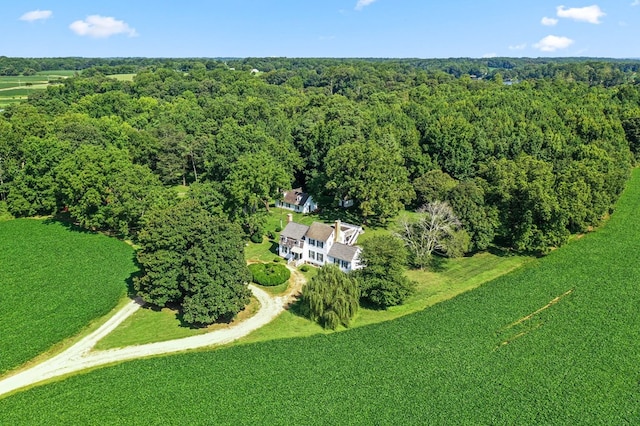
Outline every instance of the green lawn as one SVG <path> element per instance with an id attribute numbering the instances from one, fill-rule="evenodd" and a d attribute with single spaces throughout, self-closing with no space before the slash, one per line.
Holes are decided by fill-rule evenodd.
<path id="1" fill-rule="evenodd" d="M 603 228 L 491 282 L 412 315 L 344 332 L 240 345 L 222 349 L 127 362 L 29 390 L 0 400 L 0 424 L 177 424 L 630 424 L 640 423 L 640 324 L 639 305 L 640 264 L 635 260 L 640 248 L 640 171 L 636 170 L 610 221 Z"/>
<path id="2" fill-rule="evenodd" d="M 257 299 L 252 299 L 251 303 L 240 313 L 232 323 L 221 323 L 202 328 L 193 328 L 182 322 L 181 317 L 178 311 L 165 308 L 158 310 L 146 308 L 140 309 L 125 321 L 115 330 L 95 345 L 98 350 L 150 343 L 182 338 L 202 334 L 231 326 L 248 318 L 256 313 L 260 305 Z"/>
<path id="3" fill-rule="evenodd" d="M 93 320 L 108 313 L 126 293 L 128 279 L 137 268 L 134 263 L 132 249 L 123 242 L 101 235 L 76 231 L 58 222 L 29 219 L 18 219 L 0 222 L 0 286 L 2 293 L 0 300 L 0 333 L 1 339 L 0 374 L 20 365 L 65 339 L 80 332 Z"/>

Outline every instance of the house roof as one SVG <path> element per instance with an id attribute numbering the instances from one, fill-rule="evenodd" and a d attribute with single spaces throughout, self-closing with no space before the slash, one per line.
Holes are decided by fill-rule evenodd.
<path id="1" fill-rule="evenodd" d="M 309 194 L 303 192 L 301 186 L 300 188 L 296 188 L 289 191 L 284 192 L 283 197 L 284 202 L 294 205 L 304 205 L 309 197 Z"/>
<path id="2" fill-rule="evenodd" d="M 334 258 L 351 262 L 354 260 L 359 249 L 359 246 L 350 246 L 345 244 L 339 243 L 334 243 L 329 251 L 328 255 Z"/>
<path id="3" fill-rule="evenodd" d="M 327 241 L 331 236 L 334 230 L 333 227 L 328 225 L 317 222 L 314 222 L 309 228 L 306 235 L 309 238 L 321 241 Z"/>
<path id="4" fill-rule="evenodd" d="M 305 235 L 309 229 L 309 227 L 305 225 L 294 222 L 289 222 L 286 226 L 282 231 L 280 235 L 283 237 L 289 238 L 297 240 L 301 240 Z"/>

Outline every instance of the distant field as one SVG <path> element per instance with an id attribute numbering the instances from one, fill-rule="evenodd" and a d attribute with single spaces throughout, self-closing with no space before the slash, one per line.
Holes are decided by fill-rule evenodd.
<path id="1" fill-rule="evenodd" d="M 0 76 L 0 107 L 26 99 L 33 91 L 46 89 L 47 85 L 52 81 L 68 77 L 73 75 L 77 72 L 73 70 L 63 70 L 59 71 L 42 71 L 32 76 Z"/>
<path id="2" fill-rule="evenodd" d="M 20 365 L 66 338 L 76 334 L 93 320 L 109 312 L 126 293 L 126 281 L 135 270 L 132 249 L 123 242 L 101 235 L 74 231 L 59 223 L 28 219 L 0 222 L 0 352 L 0 374 Z"/>
<path id="3" fill-rule="evenodd" d="M 110 78 L 113 78 L 117 80 L 124 81 L 132 81 L 136 74 L 134 73 L 130 74 L 115 74 L 107 76 Z"/>
<path id="4" fill-rule="evenodd" d="M 0 424 L 69 424 L 178 424 L 522 424 L 638 424 L 640 417 L 640 316 L 638 312 L 640 273 L 640 170 L 636 170 L 610 221 L 603 228 L 513 272 L 471 291 L 415 314 L 392 321 L 333 334 L 239 345 L 224 349 L 127 362 L 19 393 L 0 401 Z"/>
<path id="5" fill-rule="evenodd" d="M 41 76 L 50 76 L 54 77 L 65 76 L 67 77 L 75 75 L 77 73 L 81 73 L 81 71 L 75 70 L 57 70 L 53 71 L 49 70 L 51 71 L 41 71 L 36 73 L 36 75 Z"/>

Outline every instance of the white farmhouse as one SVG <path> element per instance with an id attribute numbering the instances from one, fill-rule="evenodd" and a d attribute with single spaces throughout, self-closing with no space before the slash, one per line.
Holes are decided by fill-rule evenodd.
<path id="1" fill-rule="evenodd" d="M 362 227 L 337 221 L 332 225 L 315 222 L 310 226 L 303 225 L 292 221 L 289 214 L 287 226 L 281 232 L 279 244 L 279 255 L 295 265 L 307 263 L 317 266 L 333 263 L 338 265 L 345 273 L 363 267 L 359 262 L 360 248 L 355 244 L 359 235 L 364 232 Z"/>
<path id="2" fill-rule="evenodd" d="M 283 199 L 275 201 L 276 207 L 280 207 L 286 209 L 305 214 L 312 212 L 318 209 L 318 206 L 309 194 L 302 191 L 302 188 L 298 188 L 283 192 Z"/>

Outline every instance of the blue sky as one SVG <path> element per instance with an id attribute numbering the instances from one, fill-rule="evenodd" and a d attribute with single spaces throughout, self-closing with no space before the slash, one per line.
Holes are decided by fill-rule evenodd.
<path id="1" fill-rule="evenodd" d="M 97 0 L 22 0 L 3 3 L 0 18 L 0 55 L 27 57 L 78 56 L 91 57 L 245 57 L 249 56 L 328 57 L 418 57 L 422 58 L 506 56 L 523 57 L 587 56 L 594 57 L 640 58 L 640 0 L 553 1 L 549 0 L 437 0 L 183 0 L 179 1 Z"/>

